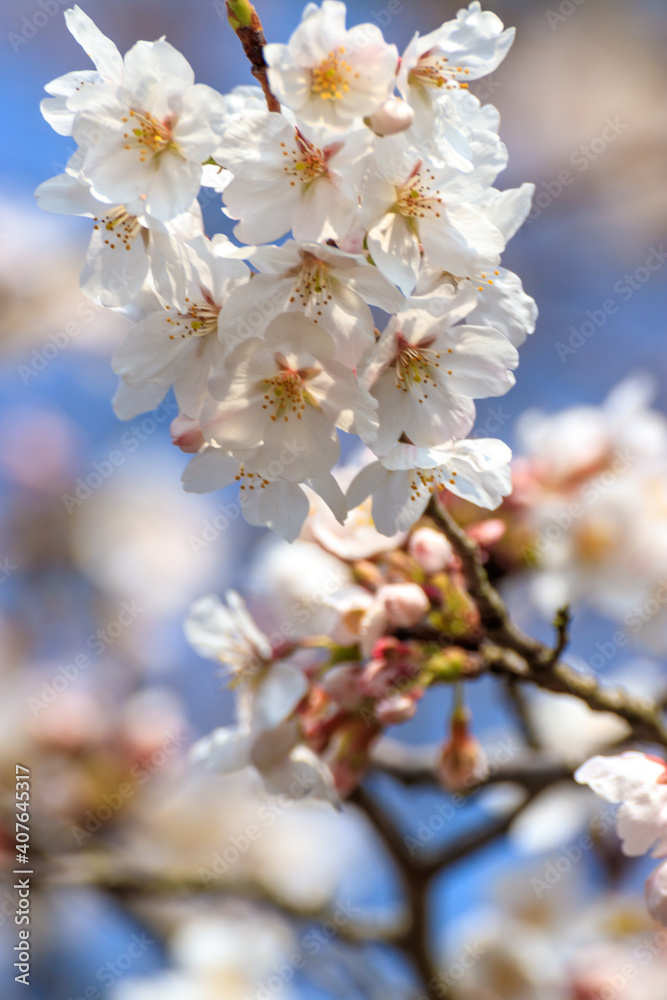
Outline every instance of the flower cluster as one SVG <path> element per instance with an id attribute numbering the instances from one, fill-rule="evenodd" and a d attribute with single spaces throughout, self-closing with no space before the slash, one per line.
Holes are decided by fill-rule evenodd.
<path id="1" fill-rule="evenodd" d="M 510 490 L 509 450 L 499 441 L 467 438 L 475 419 L 475 399 L 504 394 L 513 385 L 519 345 L 534 328 L 536 311 L 518 277 L 500 266 L 501 253 L 528 213 L 533 185 L 500 192 L 493 186 L 508 157 L 498 135 L 499 113 L 470 94 L 468 83 L 493 71 L 508 52 L 514 33 L 476 2 L 431 34 L 413 37 L 402 57 L 373 24 L 346 27 L 343 2 L 323 0 L 321 7 L 309 3 L 289 43 L 264 45 L 267 83 L 281 110 L 268 110 L 261 88 L 243 86 L 224 96 L 195 80 L 190 64 L 165 40 L 136 43 L 124 57 L 77 6 L 65 12 L 68 28 L 92 59 L 96 69 L 72 72 L 49 83 L 42 109 L 47 122 L 78 145 L 64 173 L 40 185 L 36 199 L 48 211 L 85 215 L 95 220 L 81 287 L 101 305 L 121 311 L 134 322 L 112 363 L 121 380 L 114 407 L 122 419 L 154 407 L 172 387 L 181 413 L 172 431 L 175 442 L 193 457 L 183 477 L 186 490 L 206 493 L 238 482 L 244 515 L 251 524 L 268 525 L 291 541 L 299 534 L 314 494 L 326 502 L 339 521 L 371 494 L 376 525 L 387 535 L 411 527 L 433 493 L 444 489 L 493 509 Z M 356 434 L 374 455 L 345 495 L 332 473 L 340 452 L 340 432 Z M 220 198 L 240 247 L 221 234 L 205 235 L 197 197 L 203 185 Z M 379 332 L 371 308 L 387 314 Z"/>
<path id="2" fill-rule="evenodd" d="M 215 730 L 196 745 L 193 757 L 223 775 L 253 766 L 270 792 L 300 798 L 309 794 L 335 803 L 354 789 L 370 764 L 372 748 L 387 728 L 411 720 L 430 685 L 455 681 L 473 667 L 466 649 L 480 636 L 479 614 L 467 591 L 459 562 L 444 536 L 427 523 L 389 539 L 374 528 L 368 499 L 341 528 L 325 504 L 318 500 L 302 539 L 292 546 L 276 541 L 276 558 L 262 557 L 262 581 L 267 591 L 258 596 L 266 632 L 260 631 L 237 593 L 228 592 L 225 605 L 212 595 L 196 601 L 185 626 L 187 639 L 199 654 L 220 664 L 236 695 L 238 725 Z M 468 716 L 458 703 L 451 718 L 451 738 L 444 743 L 437 772 L 443 785 L 450 790 L 469 789 L 485 777 L 484 753 L 468 729 Z M 354 470 L 344 469 L 343 478 L 351 478 Z"/>

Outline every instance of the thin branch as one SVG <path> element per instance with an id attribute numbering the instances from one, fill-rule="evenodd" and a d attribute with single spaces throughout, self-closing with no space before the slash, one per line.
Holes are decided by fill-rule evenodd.
<path id="1" fill-rule="evenodd" d="M 372 752 L 372 763 L 374 767 L 391 776 L 404 785 L 438 785 L 435 773 L 435 762 L 439 747 L 435 745 L 419 746 L 409 746 L 389 738 L 384 738 L 377 743 Z M 472 794 L 491 784 L 508 783 L 518 784 L 531 794 L 542 790 L 550 784 L 570 778 L 575 768 L 561 760 L 537 753 L 522 753 L 517 759 L 495 766 L 483 781 L 470 787 L 467 794 Z"/>
<path id="2" fill-rule="evenodd" d="M 627 721 L 633 731 L 635 738 L 667 747 L 667 729 L 662 718 L 660 706 L 653 701 L 637 697 L 618 687 L 610 688 L 602 687 L 593 676 L 582 674 L 560 661 L 545 669 L 544 660 L 538 660 L 537 664 L 528 660 L 520 661 L 509 651 L 489 644 L 482 647 L 480 651 L 484 665 L 493 673 L 513 677 L 554 693 L 568 694 L 578 698 L 594 711 L 612 713 Z"/>
<path id="3" fill-rule="evenodd" d="M 557 611 L 554 621 L 554 628 L 556 629 L 557 639 L 551 655 L 550 664 L 552 666 L 557 663 L 565 650 L 569 642 L 569 629 L 571 621 L 571 613 L 569 605 L 565 605 Z"/>
<path id="4" fill-rule="evenodd" d="M 539 750 L 541 746 L 539 736 L 530 713 L 530 709 L 525 697 L 524 691 L 516 677 L 512 676 L 505 678 L 505 689 L 509 703 L 520 727 L 525 742 L 532 750 Z"/>
<path id="5" fill-rule="evenodd" d="M 422 989 L 430 1000 L 436 1000 L 437 995 L 432 984 L 437 982 L 438 971 L 431 958 L 428 943 L 428 897 L 430 874 L 421 866 L 416 865 L 401 834 L 374 796 L 364 786 L 359 786 L 348 799 L 364 812 L 399 870 L 408 902 L 409 922 L 404 934 L 394 942 L 413 962 L 422 982 Z"/>
<path id="6" fill-rule="evenodd" d="M 227 0 L 226 5 L 229 22 L 241 42 L 245 53 L 251 65 L 251 72 L 262 88 L 267 105 L 269 111 L 280 113 L 280 104 L 271 91 L 268 80 L 267 66 L 263 53 L 263 48 L 266 43 L 261 22 L 254 7 L 248 0 Z"/>
<path id="7" fill-rule="evenodd" d="M 434 498 L 429 505 L 429 513 L 441 526 L 445 535 L 454 549 L 460 560 L 468 583 L 468 591 L 478 607 L 482 624 L 489 639 L 508 649 L 512 649 L 521 656 L 535 660 L 543 660 L 545 647 L 537 641 L 525 635 L 512 621 L 505 605 L 499 594 L 491 584 L 482 562 L 479 547 L 463 530 L 443 507 Z"/>
<path id="8" fill-rule="evenodd" d="M 629 722 L 636 738 L 667 747 L 667 732 L 662 715 L 662 706 L 657 702 L 638 698 L 619 688 L 608 689 L 600 686 L 594 677 L 580 674 L 558 659 L 567 640 L 569 616 L 561 611 L 556 647 L 552 649 L 534 639 L 528 637 L 515 626 L 502 599 L 490 582 L 482 562 L 478 546 L 465 533 L 438 501 L 432 500 L 429 509 L 460 559 L 467 579 L 468 590 L 478 606 L 483 627 L 490 641 L 480 645 L 481 667 L 495 673 L 533 684 L 545 690 L 572 695 L 583 701 L 594 711 L 614 713 Z"/>

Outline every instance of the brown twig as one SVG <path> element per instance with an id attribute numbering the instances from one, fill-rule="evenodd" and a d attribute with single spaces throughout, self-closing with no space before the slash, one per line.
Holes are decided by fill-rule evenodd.
<path id="1" fill-rule="evenodd" d="M 568 635 L 569 616 L 562 612 L 557 622 L 558 638 L 554 649 L 528 637 L 515 626 L 501 597 L 489 580 L 477 546 L 438 502 L 433 500 L 428 511 L 439 524 L 460 559 L 466 577 L 469 592 L 477 604 L 484 629 L 489 641 L 481 644 L 479 650 L 482 669 L 534 685 L 551 692 L 574 695 L 595 711 L 614 713 L 628 722 L 636 738 L 667 747 L 667 733 L 660 703 L 635 697 L 621 688 L 608 689 L 601 686 L 593 676 L 580 674 L 560 660 Z"/>
<path id="2" fill-rule="evenodd" d="M 403 837 L 374 796 L 364 786 L 359 786 L 348 799 L 364 812 L 392 858 L 403 881 L 408 907 L 409 918 L 405 932 L 394 942 L 412 961 L 420 977 L 425 995 L 432 1000 L 436 1000 L 438 994 L 435 988 L 438 973 L 431 957 L 428 942 L 428 894 L 431 876 L 425 868 L 415 864 Z"/>
<path id="3" fill-rule="evenodd" d="M 262 88 L 269 111 L 280 113 L 280 104 L 270 89 L 267 70 L 268 68 L 263 53 L 263 48 L 266 42 L 261 22 L 253 5 L 246 0 L 226 0 L 227 11 L 229 22 L 241 42 L 245 53 L 251 65 L 251 72 Z"/>

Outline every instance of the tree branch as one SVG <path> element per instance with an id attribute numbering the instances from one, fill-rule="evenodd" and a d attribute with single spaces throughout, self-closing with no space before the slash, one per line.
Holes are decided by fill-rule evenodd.
<path id="1" fill-rule="evenodd" d="M 253 5 L 247 0 L 226 0 L 227 11 L 229 22 L 241 42 L 245 53 L 251 65 L 251 72 L 262 88 L 269 111 L 280 113 L 280 104 L 271 91 L 268 80 L 267 67 L 263 53 L 263 48 L 266 43 L 261 22 Z"/>
<path id="2" fill-rule="evenodd" d="M 667 733 L 660 704 L 633 696 L 620 688 L 607 689 L 600 686 L 594 677 L 580 674 L 559 660 L 567 640 L 569 616 L 564 610 L 559 613 L 556 624 L 558 635 L 555 649 L 526 636 L 514 624 L 502 599 L 490 582 L 482 562 L 478 546 L 465 533 L 449 514 L 436 500 L 432 500 L 428 511 L 438 523 L 461 561 L 467 579 L 468 589 L 478 607 L 483 627 L 490 641 L 481 643 L 479 650 L 482 669 L 532 684 L 550 692 L 574 695 L 595 711 L 614 713 L 628 722 L 636 738 L 667 747 Z"/>

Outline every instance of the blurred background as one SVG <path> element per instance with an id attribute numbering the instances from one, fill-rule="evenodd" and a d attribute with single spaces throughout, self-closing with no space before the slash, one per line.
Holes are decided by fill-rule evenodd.
<path id="1" fill-rule="evenodd" d="M 398 879 L 359 814 L 311 804 L 277 812 L 266 835 L 246 849 L 242 837 L 261 805 L 244 778 L 218 782 L 188 773 L 187 748 L 197 736 L 232 720 L 232 699 L 183 639 L 182 622 L 194 597 L 232 585 L 246 590 L 269 555 L 289 578 L 299 559 L 238 520 L 226 531 L 216 519 L 230 497 L 184 495 L 178 482 L 186 458 L 171 445 L 167 428 L 177 409 L 169 396 L 162 409 L 123 425 L 113 416 L 110 354 L 125 330 L 124 320 L 91 305 L 77 289 L 89 233 L 89 221 L 48 215 L 35 209 L 32 192 L 41 181 L 63 170 L 74 144 L 51 131 L 38 112 L 45 83 L 88 62 L 66 30 L 60 0 L 14 0 L 0 9 L 2 155 L 0 159 L 0 652 L 2 659 L 0 758 L 3 782 L 13 787 L 15 762 L 33 771 L 33 851 L 71 859 L 73 880 L 113 883 L 111 893 L 81 885 L 47 890 L 34 905 L 33 1000 L 252 997 L 256 996 L 410 996 L 408 972 L 379 945 L 361 947 L 349 934 L 309 938 L 319 914 L 347 927 L 348 909 L 379 925 L 396 917 Z M 473 87 L 480 98 L 498 106 L 511 162 L 497 186 L 536 183 L 534 211 L 503 257 L 541 309 L 537 330 L 522 349 L 517 385 L 507 397 L 479 405 L 479 430 L 513 443 L 515 421 L 527 407 L 551 411 L 582 402 L 598 404 L 627 373 L 647 371 L 656 376 L 659 409 L 667 408 L 666 296 L 667 165 L 667 10 L 662 0 L 499 0 L 490 8 L 517 31 L 516 43 L 499 71 Z M 585 830 L 591 799 L 567 786 L 531 808 L 506 838 L 446 872 L 433 890 L 434 950 L 462 995 L 485 1000 L 592 997 L 599 994 L 567 992 L 567 976 L 583 942 L 612 967 L 649 940 L 662 949 L 637 897 L 647 868 L 641 861 L 621 869 L 614 857 L 564 872 L 542 896 L 530 885 Z M 199 80 L 223 92 L 250 80 L 247 64 L 217 0 L 84 0 L 82 7 L 124 52 L 138 39 L 165 37 L 189 59 Z M 410 837 L 426 824 L 436 841 L 459 835 L 506 808 L 512 788 L 488 789 L 440 826 L 430 821 L 449 797 L 434 790 L 398 789 L 380 781 L 378 789 Z M 443 0 L 403 0 L 392 14 L 383 0 L 348 3 L 348 23 L 375 21 L 402 51 L 416 29 L 425 34 L 456 14 L 457 5 Z M 492 754 L 517 731 L 515 717 L 479 683 L 471 696 L 477 735 Z M 210 876 L 216 891 L 148 898 L 122 882 L 123 865 L 203 885 Z M 441 739 L 450 692 L 438 691 L 422 703 L 417 719 L 401 728 L 400 738 L 417 743 Z M 0 972 L 11 997 L 22 995 L 11 970 L 14 935 L 11 882 L 5 883 L 0 902 Z M 257 3 L 268 40 L 286 41 L 302 13 L 299 0 Z M 605 669 L 608 674 L 658 683 L 665 667 L 645 652 L 624 648 Z M 584 610 L 577 617 L 571 651 L 585 663 L 610 633 L 609 623 Z M 540 723 L 577 741 L 591 721 L 549 698 Z M 204 205 L 207 233 L 231 231 L 215 199 Z M 526 626 L 547 637 L 550 626 L 525 608 L 519 594 L 517 607 Z M 479 954 L 470 977 L 458 981 L 461 957 L 476 943 Z M 286 954 L 305 959 L 285 975 Z M 645 262 L 657 250 L 661 266 L 649 272 Z M 613 873 L 613 902 L 601 896 Z M 86 853 L 85 873 L 73 863 Z M 285 902 L 298 917 L 284 919 Z"/>

